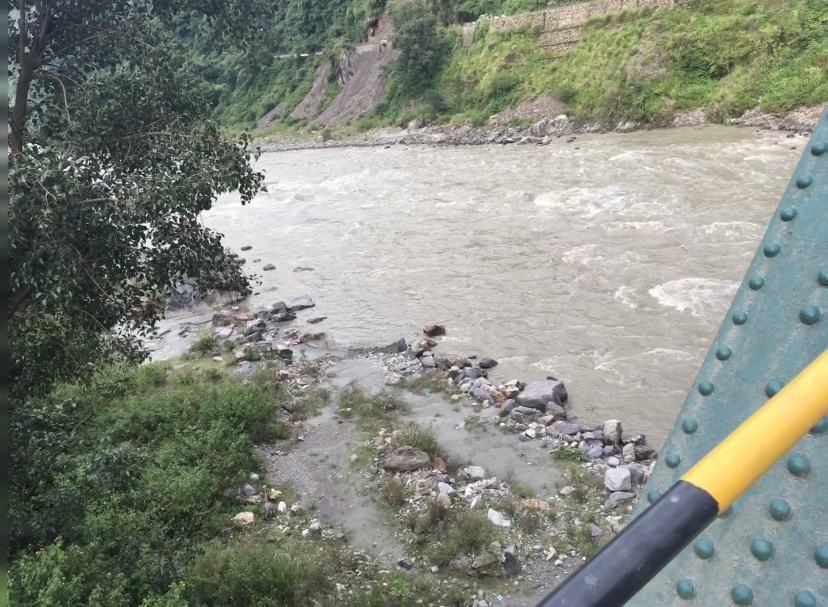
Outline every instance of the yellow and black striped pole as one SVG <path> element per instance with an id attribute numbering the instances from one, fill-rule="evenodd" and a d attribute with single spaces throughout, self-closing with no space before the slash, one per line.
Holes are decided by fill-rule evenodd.
<path id="1" fill-rule="evenodd" d="M 828 413 L 828 349 L 717 446 L 595 556 L 539 603 L 537 607 L 622 607 L 721 513 L 725 510 L 787 451 Z"/>

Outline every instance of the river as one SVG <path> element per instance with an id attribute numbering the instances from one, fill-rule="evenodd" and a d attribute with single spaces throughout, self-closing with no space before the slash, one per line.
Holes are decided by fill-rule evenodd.
<path id="1" fill-rule="evenodd" d="M 443 322 L 449 332 L 437 350 L 443 355 L 489 355 L 499 361 L 494 378 L 531 380 L 553 375 L 567 381 L 574 413 L 589 421 L 620 418 L 629 430 L 644 432 L 656 449 L 662 444 L 761 238 L 807 140 L 724 126 L 585 136 L 569 144 L 559 138 L 546 147 L 523 146 L 347 148 L 267 153 L 257 163 L 269 191 L 244 208 L 233 195 L 223 196 L 202 220 L 225 235 L 226 245 L 237 251 L 249 244 L 246 268 L 263 279 L 250 303 L 253 308 L 307 293 L 318 303 L 313 315 L 329 317 L 314 329 L 326 331 L 339 346 L 383 345 L 404 335 L 410 341 L 427 322 Z M 314 271 L 293 272 L 300 265 Z M 270 262 L 276 270 L 261 271 Z"/>

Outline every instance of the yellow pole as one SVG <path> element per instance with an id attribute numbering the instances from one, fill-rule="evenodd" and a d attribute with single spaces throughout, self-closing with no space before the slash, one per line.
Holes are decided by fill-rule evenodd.
<path id="1" fill-rule="evenodd" d="M 684 475 L 681 479 L 706 491 L 717 501 L 720 513 L 727 509 L 735 500 L 828 413 L 828 348 L 822 354 Z"/>

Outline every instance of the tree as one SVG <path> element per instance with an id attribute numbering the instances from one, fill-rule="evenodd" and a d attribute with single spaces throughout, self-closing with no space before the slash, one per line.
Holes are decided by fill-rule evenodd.
<path id="1" fill-rule="evenodd" d="M 256 22 L 266 8 L 259 0 L 9 0 L 10 114 L 9 216 L 10 286 L 8 313 L 11 360 L 10 381 L 13 403 L 49 391 L 55 382 L 80 378 L 111 357 L 124 356 L 139 360 L 143 355 L 140 338 L 163 314 L 163 302 L 176 280 L 186 276 L 206 287 L 222 284 L 245 290 L 248 280 L 236 269 L 227 266 L 220 235 L 200 224 L 199 217 L 222 192 L 240 191 L 242 205 L 250 202 L 261 186 L 262 175 L 251 169 L 249 140 L 228 141 L 212 121 L 205 119 L 209 106 L 204 85 L 184 70 L 173 32 L 174 23 L 196 12 L 210 22 L 216 42 L 231 40 L 237 47 L 256 33 Z"/>
<path id="2" fill-rule="evenodd" d="M 402 94 L 411 96 L 416 95 L 429 86 L 438 69 L 439 49 L 441 42 L 437 32 L 437 20 L 425 0 L 413 0 L 395 6 L 392 15 L 396 33 L 393 40 L 394 48 L 400 52 L 396 62 L 396 73 Z"/>

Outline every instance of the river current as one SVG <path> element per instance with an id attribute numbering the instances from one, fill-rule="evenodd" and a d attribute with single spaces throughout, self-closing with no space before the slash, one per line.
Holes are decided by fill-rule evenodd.
<path id="1" fill-rule="evenodd" d="M 657 449 L 668 432 L 793 171 L 806 138 L 734 128 L 708 127 L 578 137 L 572 144 L 557 138 L 550 146 L 521 146 L 346 148 L 267 153 L 256 164 L 266 175 L 267 191 L 243 208 L 235 195 L 223 196 L 202 220 L 225 235 L 225 244 L 237 252 L 246 244 L 247 269 L 258 273 L 262 281 L 250 303 L 253 308 L 307 293 L 317 302 L 313 315 L 329 317 L 313 330 L 324 330 L 340 346 L 384 345 L 404 335 L 410 341 L 428 321 L 446 324 L 447 334 L 437 351 L 445 356 L 478 354 L 499 360 L 494 378 L 531 380 L 553 375 L 567 381 L 574 413 L 587 421 L 621 418 L 628 430 L 644 432 Z M 270 262 L 276 270 L 261 271 Z"/>

